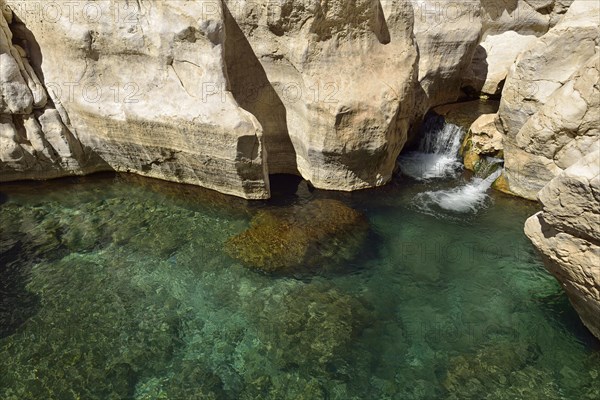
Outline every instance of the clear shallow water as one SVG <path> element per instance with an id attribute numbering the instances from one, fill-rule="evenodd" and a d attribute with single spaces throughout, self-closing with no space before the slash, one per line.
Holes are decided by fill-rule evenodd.
<path id="1" fill-rule="evenodd" d="M 524 220 L 535 211 L 537 205 L 495 193 L 477 217 L 449 218 L 425 214 L 415 205 L 415 196 L 438 186 L 399 178 L 386 188 L 349 194 L 310 192 L 303 183 L 298 190 L 282 190 L 272 202 L 250 203 L 199 189 L 127 176 L 106 176 L 35 184 L 3 185 L 0 209 L 0 372 L 0 399 L 537 399 L 598 399 L 600 395 L 600 346 L 581 324 L 555 280 L 547 274 L 522 231 Z M 366 214 L 372 231 L 360 257 L 348 264 L 347 272 L 326 273 L 300 279 L 257 274 L 227 256 L 223 249 L 226 239 L 246 229 L 252 216 L 265 207 L 299 205 L 324 197 L 338 199 Z"/>

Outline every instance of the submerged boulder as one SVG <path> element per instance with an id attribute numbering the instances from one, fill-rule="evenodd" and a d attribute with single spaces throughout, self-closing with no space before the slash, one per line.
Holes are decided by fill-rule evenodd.
<path id="1" fill-rule="evenodd" d="M 539 358 L 539 353 L 535 346 L 529 346 L 510 340 L 502 340 L 495 343 L 487 344 L 471 355 L 461 355 L 449 358 L 449 366 L 443 384 L 447 392 L 446 399 L 453 400 L 469 398 L 502 400 L 507 399 L 521 398 L 546 400 L 562 398 L 559 387 L 548 374 L 533 366 Z"/>
<path id="2" fill-rule="evenodd" d="M 269 272 L 307 272 L 324 269 L 325 264 L 332 265 L 352 259 L 358 252 L 366 237 L 368 226 L 367 218 L 361 213 L 336 200 L 320 199 L 305 205 L 261 211 L 256 214 L 247 230 L 229 239 L 226 245 L 227 252 L 251 268 Z"/>
<path id="3" fill-rule="evenodd" d="M 260 320 L 258 335 L 261 341 L 269 350 L 268 355 L 279 368 L 298 366 L 316 371 L 326 368 L 328 363 L 334 362 L 345 354 L 353 341 L 369 325 L 369 305 L 362 298 L 353 296 L 326 282 L 314 281 L 308 284 L 301 284 L 288 291 L 285 296 L 268 301 L 260 311 L 252 310 Z"/>

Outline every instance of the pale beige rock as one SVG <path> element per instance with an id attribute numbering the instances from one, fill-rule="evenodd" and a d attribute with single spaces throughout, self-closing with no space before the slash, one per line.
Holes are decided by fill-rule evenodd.
<path id="1" fill-rule="evenodd" d="M 251 3 L 227 1 L 233 20 L 239 24 L 240 32 L 233 36 L 236 61 L 229 66 L 228 72 L 233 81 L 245 80 L 232 90 L 241 105 L 255 115 L 265 130 L 265 142 L 269 158 L 269 169 L 275 172 L 287 172 L 296 170 L 316 187 L 324 189 L 351 190 L 379 186 L 390 180 L 397 156 L 404 144 L 414 105 L 413 93 L 416 74 L 417 53 L 412 36 L 412 10 L 407 2 L 394 0 L 381 3 L 372 0 L 315 2 L 311 1 L 284 1 L 277 3 L 264 0 Z M 257 65 L 254 61 L 253 54 L 261 62 Z"/>
<path id="2" fill-rule="evenodd" d="M 299 173 L 319 188 L 349 190 L 378 186 L 389 181 L 397 157 L 406 139 L 407 130 L 415 115 L 414 91 L 417 71 L 417 52 L 413 38 L 413 18 L 411 4 L 398 0 L 387 2 L 364 0 L 351 4 L 338 0 L 319 4 L 312 2 L 244 2 L 184 1 L 176 2 L 139 0 L 132 8 L 130 2 L 98 0 L 93 7 L 101 11 L 97 18 L 86 18 L 81 12 L 63 13 L 59 21 L 20 15 L 39 43 L 39 66 L 53 103 L 69 131 L 81 142 L 88 161 L 82 159 L 81 168 L 129 171 L 148 176 L 200 185 L 248 198 L 263 198 L 269 196 L 268 173 Z M 47 141 L 30 121 L 32 148 L 41 154 Z M 55 143 L 46 153 L 80 154 Z M 115 18 L 115 9 L 127 8 L 129 19 Z M 62 133 L 51 137 L 65 144 Z M 13 179 L 19 174 L 3 175 L 2 179 Z"/>
<path id="3" fill-rule="evenodd" d="M 502 84 L 518 55 L 525 50 L 540 36 L 556 25 L 565 13 L 573 0 L 481 0 L 481 19 L 482 23 L 481 40 L 474 53 L 471 64 L 467 69 L 463 77 L 462 87 L 464 92 L 472 96 L 477 94 L 492 95 L 499 95 L 502 88 Z"/>
<path id="4" fill-rule="evenodd" d="M 459 98 L 462 81 L 469 67 L 481 36 L 482 26 L 479 3 L 475 2 L 443 2 L 431 0 L 413 2 L 415 18 L 414 34 L 419 50 L 419 72 L 418 79 L 423 91 L 423 96 L 420 102 L 423 112 L 437 105 L 454 102 Z"/>
<path id="5" fill-rule="evenodd" d="M 78 140 L 64 124 L 61 116 L 54 105 L 48 104 L 46 90 L 29 62 L 29 53 L 22 47 L 14 42 L 26 43 L 26 38 L 14 34 L 10 29 L 20 26 L 4 2 L 0 0 L 0 7 L 3 11 L 0 20 L 0 56 L 2 65 L 0 85 L 0 167 L 0 182 L 21 179 L 42 179 L 74 174 L 93 172 L 94 168 L 85 165 L 88 158 Z M 8 22 L 14 23 L 9 27 Z"/>
<path id="6" fill-rule="evenodd" d="M 544 207 L 544 218 L 547 223 L 562 231 L 567 232 L 577 237 L 591 241 L 600 242 L 600 155 L 600 142 L 598 141 L 589 147 L 592 152 L 575 163 L 545 186 L 539 194 L 539 199 Z"/>
<path id="7" fill-rule="evenodd" d="M 481 11 L 484 31 L 488 34 L 497 34 L 509 31 L 513 31 L 523 35 L 534 35 L 539 36 L 545 33 L 552 27 L 556 25 L 569 7 L 573 0 L 481 0 Z"/>
<path id="8" fill-rule="evenodd" d="M 42 108 L 47 104 L 47 94 L 45 89 L 31 66 L 27 57 L 27 53 L 19 45 L 14 45 L 14 47 L 18 52 L 20 61 L 19 65 L 21 69 L 21 73 L 24 77 L 31 92 L 33 97 L 33 108 L 37 109 Z"/>
<path id="9" fill-rule="evenodd" d="M 503 136 L 501 132 L 499 132 L 496 126 L 496 114 L 483 114 L 471 125 L 470 130 L 472 148 L 477 154 L 484 155 L 492 155 L 502 150 L 503 150 Z"/>
<path id="10" fill-rule="evenodd" d="M 0 19 L 0 113 L 11 114 L 27 114 L 32 111 L 34 99 L 27 83 L 22 73 L 24 69 L 19 52 L 12 44 L 13 37 L 3 13 L 3 15 Z M 0 8 L 4 8 L 2 4 L 0 2 Z"/>
<path id="11" fill-rule="evenodd" d="M 561 21 L 519 55 L 511 68 L 504 87 L 496 124 L 504 135 L 505 178 L 512 193 L 530 199 L 535 199 L 540 189 L 563 170 L 582 157 L 600 134 L 598 112 L 600 108 L 598 86 L 598 46 L 600 30 L 595 17 L 600 14 L 600 3 L 583 0 L 575 0 Z"/>
<path id="12" fill-rule="evenodd" d="M 499 111 L 499 118 L 505 133 L 513 139 L 524 124 L 549 98 L 560 87 L 584 64 L 595 54 L 600 32 L 597 19 L 600 9 L 597 1 L 575 0 L 562 20 L 546 34 L 530 45 L 527 50 L 520 54 L 508 75 L 502 94 L 502 99 Z"/>
<path id="13" fill-rule="evenodd" d="M 593 151 L 582 159 L 565 170 L 540 191 L 540 200 L 543 206 L 543 211 L 529 218 L 525 226 L 525 232 L 543 256 L 547 268 L 562 285 L 574 307 L 584 323 L 596 337 L 600 338 L 600 141 L 593 146 Z"/>
<path id="14" fill-rule="evenodd" d="M 0 180 L 42 178 L 104 170 L 127 171 L 168 180 L 196 184 L 247 198 L 269 197 L 269 173 L 296 173 L 323 189 L 352 190 L 382 185 L 390 180 L 395 161 L 407 138 L 407 131 L 430 106 L 455 100 L 460 94 L 460 83 L 481 35 L 513 29 L 524 35 L 528 25 L 537 35 L 553 24 L 552 19 L 569 1 L 514 0 L 520 8 L 533 11 L 532 17 L 513 22 L 514 8 L 494 16 L 487 5 L 482 19 L 479 4 L 363 0 L 297 1 L 154 1 L 98 0 L 90 3 L 99 13 L 92 18 L 68 0 L 55 2 L 64 11 L 59 18 L 44 18 L 22 11 L 23 1 L 12 1 L 16 15 L 3 10 L 2 42 L 5 48 L 0 113 L 8 114 L 18 134 L 3 146 Z M 554 165 L 561 168 L 577 157 L 579 146 L 567 146 Z M 571 12 L 570 27 L 589 29 L 578 10 Z"/>
<path id="15" fill-rule="evenodd" d="M 489 95 L 499 95 L 502 88 L 502 83 L 506 78 L 510 68 L 520 53 L 526 49 L 536 40 L 536 36 L 532 35 L 522 35 L 513 31 L 508 31 L 497 35 L 488 35 L 480 44 L 476 52 L 470 67 L 467 71 L 463 82 L 463 86 L 469 87 L 474 91 Z"/>
<path id="16" fill-rule="evenodd" d="M 505 137 L 505 165 L 507 177 L 512 191 L 523 197 L 534 199 L 541 188 L 564 169 L 581 159 L 593 146 L 600 137 L 600 93 L 599 89 L 600 79 L 600 56 L 596 53 L 560 88 L 554 92 L 532 117 L 527 120 L 514 139 L 509 136 Z"/>
<path id="17" fill-rule="evenodd" d="M 19 4 L 14 3 L 15 14 L 23 20 L 38 42 L 43 62 L 39 66 L 53 102 L 59 108 L 51 114 L 45 111 L 39 119 L 46 141 L 68 169 L 77 171 L 106 169 L 135 172 L 147 176 L 199 185 L 247 198 L 265 198 L 269 196 L 267 163 L 262 141 L 262 127 L 251 114 L 239 107 L 229 90 L 226 66 L 225 22 L 220 4 L 213 1 L 141 1 L 135 3 L 120 1 L 97 1 L 92 4 L 100 12 L 92 19 L 80 8 L 86 4 L 75 3 L 70 10 L 65 1 L 56 2 L 64 12 L 58 18 L 38 18 L 28 14 L 18 15 Z M 3 180 L 35 175 L 2 173 Z M 30 124 L 32 138 L 39 132 Z M 41 142 L 34 139 L 38 148 Z M 68 128 L 61 123 L 67 121 Z"/>

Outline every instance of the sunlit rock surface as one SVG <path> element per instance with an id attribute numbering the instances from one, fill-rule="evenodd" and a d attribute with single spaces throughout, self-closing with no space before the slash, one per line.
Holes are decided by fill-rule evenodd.
<path id="1" fill-rule="evenodd" d="M 600 136 L 600 120 L 597 115 L 600 109 L 598 39 L 600 35 L 600 28 L 597 21 L 600 10 L 600 3 L 593 1 L 575 0 L 561 22 L 540 38 L 519 56 L 507 78 L 498 115 L 504 135 L 506 175 L 511 191 L 526 198 L 535 199 L 540 189 L 563 170 L 585 155 L 591 144 Z"/>
<path id="2" fill-rule="evenodd" d="M 544 257 L 546 266 L 562 285 L 584 323 L 596 337 L 600 337 L 600 207 L 600 142 L 596 142 L 592 147 L 594 151 L 567 169 L 549 183 L 540 193 L 539 197 L 544 209 L 526 221 L 525 232 Z"/>
<path id="3" fill-rule="evenodd" d="M 575 0 L 572 4 L 547 2 L 554 7 L 561 6 L 561 19 L 551 23 L 546 33 L 544 29 L 529 32 L 514 28 L 515 32 L 496 33 L 491 36 L 486 36 L 481 45 L 484 52 L 488 47 L 490 51 L 489 59 L 500 58 L 487 72 L 480 70 L 487 68 L 485 59 L 475 55 L 470 73 L 464 83 L 472 89 L 492 94 L 497 92 L 505 76 L 499 110 L 492 125 L 491 116 L 487 116 L 491 143 L 502 135 L 502 145 L 493 144 L 494 148 L 503 149 L 505 169 L 502 179 L 503 191 L 530 199 L 535 200 L 539 191 L 554 177 L 585 155 L 600 135 L 600 94 L 598 90 L 599 68 L 598 39 L 600 32 L 597 20 L 600 10 L 598 2 Z M 512 47 L 508 46 L 509 41 L 500 40 L 501 36 L 518 38 L 520 34 L 540 36 L 524 36 Z M 510 66 L 508 73 L 502 72 L 501 65 Z M 496 40 L 499 47 L 493 47 Z M 475 124 L 472 129 L 479 130 Z"/>
<path id="4" fill-rule="evenodd" d="M 502 90 L 504 82 L 512 65 L 520 53 L 528 48 L 529 45 L 535 41 L 536 36 L 532 35 L 522 35 L 513 31 L 507 31 L 497 35 L 489 35 L 484 38 L 478 46 L 472 59 L 472 63 L 464 75 L 462 84 L 466 91 L 475 92 L 480 92 L 486 95 L 499 96 Z"/>
<path id="5" fill-rule="evenodd" d="M 461 149 L 464 164 L 467 169 L 475 170 L 477 164 L 483 156 L 490 156 L 497 157 L 502 155 L 503 147 L 503 135 L 498 130 L 495 122 L 496 118 L 496 114 L 483 114 L 472 124 L 463 142 Z"/>
<path id="6" fill-rule="evenodd" d="M 350 2 L 339 0 L 325 2 L 285 1 L 280 4 L 264 0 L 250 3 L 232 0 L 226 2 L 225 8 L 231 13 L 232 55 L 235 59 L 228 72 L 233 82 L 232 91 L 241 106 L 253 113 L 263 124 L 270 172 L 298 172 L 316 187 L 321 189 L 352 190 L 383 185 L 390 180 L 396 159 L 406 140 L 408 128 L 413 116 L 415 82 L 417 70 L 417 50 L 413 38 L 413 17 L 410 3 L 398 0 L 383 2 L 368 0 Z"/>
<path id="7" fill-rule="evenodd" d="M 453 102 L 457 100 L 460 94 L 461 81 L 471 61 L 480 38 L 482 26 L 479 3 L 475 2 L 455 3 L 447 3 L 427 0 L 413 3 L 415 16 L 415 37 L 419 51 L 419 74 L 418 79 L 421 90 L 421 96 L 419 106 L 425 111 L 434 106 Z"/>
<path id="8" fill-rule="evenodd" d="M 3 27 L 27 33 L 26 53 L 35 53 L 35 67 L 53 103 L 65 108 L 62 117 L 76 141 L 94 157 L 93 163 L 69 164 L 73 173 L 86 173 L 86 169 L 128 171 L 156 178 L 199 185 L 251 199 L 269 197 L 268 173 L 298 173 L 318 188 L 348 190 L 378 186 L 388 182 L 414 116 L 414 93 L 417 70 L 417 51 L 413 38 L 413 17 L 411 4 L 401 1 L 386 2 L 385 8 L 378 2 L 363 0 L 350 7 L 340 0 L 321 5 L 287 3 L 280 7 L 273 3 L 219 2 L 124 1 L 92 3 L 99 14 L 93 18 L 65 0 L 54 3 L 60 12 L 55 18 L 37 18 L 19 1 L 8 1 L 21 21 Z M 2 107 L 9 113 L 30 112 L 32 107 L 43 103 L 45 91 L 18 66 L 17 59 L 6 57 L 6 103 Z M 3 168 L 15 172 L 3 175 L 3 180 L 48 177 L 31 171 L 38 154 L 21 154 L 22 145 L 5 144 Z"/>
<path id="9" fill-rule="evenodd" d="M 0 180 L 4 181 L 18 179 L 43 179 L 66 175 L 94 172 L 96 160 L 93 153 L 84 148 L 77 136 L 69 126 L 68 118 L 59 103 L 54 103 L 49 99 L 39 71 L 33 68 L 39 61 L 39 56 L 32 47 L 26 45 L 31 38 L 23 25 L 4 3 L 0 2 L 1 13 L 0 18 Z"/>
<path id="10" fill-rule="evenodd" d="M 507 79 L 499 119 L 507 138 L 507 181 L 515 193 L 532 199 L 544 182 L 568 165 L 589 142 L 584 138 L 554 157 L 545 149 L 530 149 L 530 133 L 517 134 L 568 79 L 583 81 L 579 86 L 593 84 L 593 76 L 581 70 L 583 64 L 594 57 L 598 31 L 594 18 L 595 2 L 577 1 L 569 9 L 570 1 L 488 1 L 443 5 L 438 2 L 371 1 L 314 3 L 308 2 L 228 2 L 95 1 L 93 18 L 65 0 L 56 2 L 57 15 L 38 15 L 20 1 L 3 2 L 2 37 L 1 168 L 1 180 L 40 179 L 105 170 L 127 171 L 160 179 L 194 184 L 250 199 L 269 198 L 269 173 L 298 173 L 318 189 L 351 190 L 376 187 L 388 182 L 411 127 L 417 126 L 428 108 L 457 100 L 468 86 L 475 93 L 496 93 Z M 549 123 L 558 137 L 556 148 L 564 141 L 559 121 Z M 537 87 L 530 100 L 522 88 Z M 536 160 L 514 173 L 532 154 Z M 595 136 L 590 127 L 582 136 Z M 593 99 L 594 89 L 583 99 Z"/>
<path id="11" fill-rule="evenodd" d="M 267 198 L 269 193 L 261 126 L 254 116 L 240 108 L 229 90 L 227 71 L 225 15 L 219 6 L 207 14 L 205 6 L 215 4 L 207 1 L 189 2 L 175 1 L 95 2 L 93 7 L 97 14 L 93 18 L 84 12 L 83 5 L 60 1 L 55 3 L 56 18 L 29 12 L 24 2 L 7 2 L 24 23 L 12 29 L 26 33 L 28 50 L 35 53 L 35 66 L 42 76 L 50 97 L 55 104 L 61 104 L 69 121 L 70 130 L 87 151 L 98 158 L 96 169 L 127 171 L 162 179 L 199 185 L 247 198 Z M 41 177 L 26 172 L 30 170 L 25 163 L 25 174 L 14 174 L 12 178 Z M 38 7 L 38 13 L 43 13 L 46 8 Z M 85 167 L 80 167 L 78 172 L 85 172 Z M 12 177 L 3 175 L 4 181 Z"/>

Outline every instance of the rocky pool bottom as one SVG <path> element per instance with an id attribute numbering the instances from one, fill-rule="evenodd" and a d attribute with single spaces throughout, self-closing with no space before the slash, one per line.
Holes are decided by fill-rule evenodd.
<path id="1" fill-rule="evenodd" d="M 0 212 L 0 398 L 7 400 L 40 399 L 371 399 L 600 399 L 600 344 L 585 330 L 556 281 L 547 273 L 523 232 L 524 221 L 538 205 L 493 192 L 487 209 L 461 216 L 425 213 L 418 206 L 419 193 L 447 186 L 399 178 L 385 188 L 349 194 L 311 191 L 303 183 L 281 191 L 269 202 L 247 202 L 200 189 L 122 175 L 105 175 L 40 183 L 2 184 Z M 303 209 L 323 199 L 335 199 L 365 215 L 369 230 L 360 229 L 361 240 L 336 243 L 343 258 L 324 257 L 307 271 L 273 274 L 249 268 L 236 258 L 228 244 L 245 233 L 257 215 L 287 206 L 301 221 Z M 328 243 L 327 251 L 335 253 L 335 244 Z M 345 252 L 345 244 L 361 248 Z"/>

